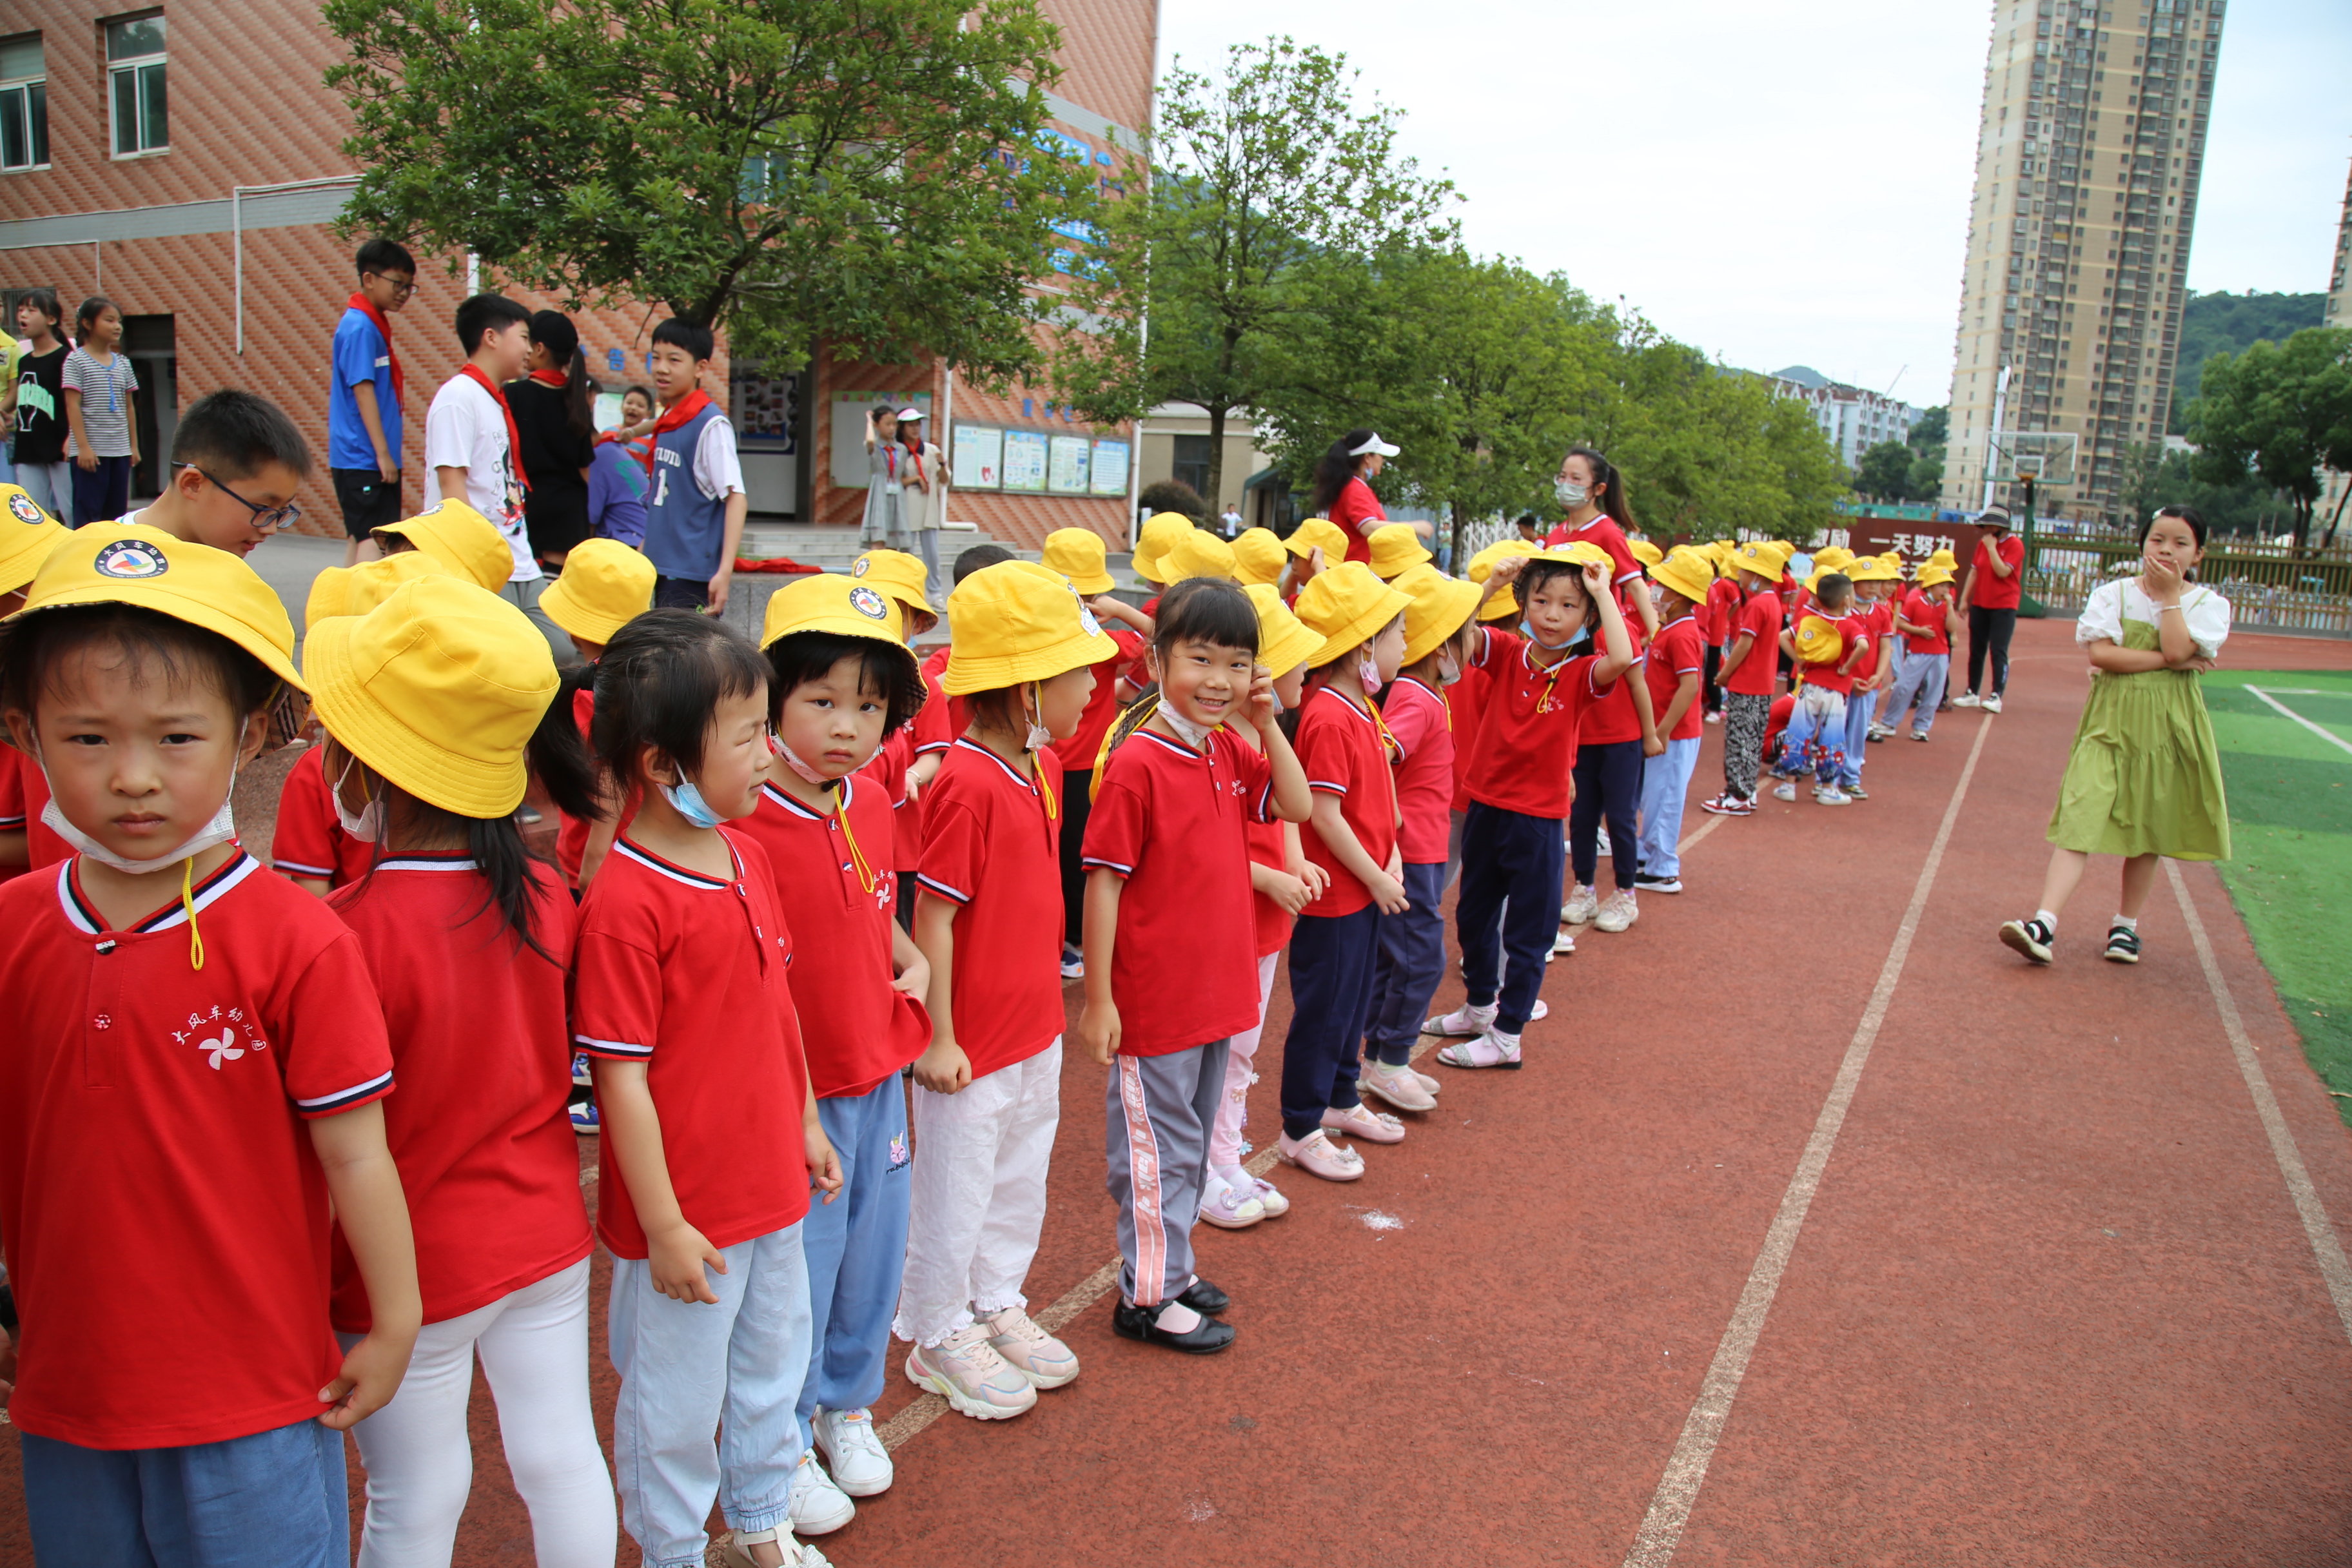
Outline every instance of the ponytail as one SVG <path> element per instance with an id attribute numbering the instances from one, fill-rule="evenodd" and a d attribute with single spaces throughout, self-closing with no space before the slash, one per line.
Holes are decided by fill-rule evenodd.
<path id="1" fill-rule="evenodd" d="M 591 377 L 584 352 L 575 346 L 569 364 L 563 394 L 565 422 L 568 432 L 575 438 L 593 439 L 595 434 L 593 401 L 596 384 Z"/>

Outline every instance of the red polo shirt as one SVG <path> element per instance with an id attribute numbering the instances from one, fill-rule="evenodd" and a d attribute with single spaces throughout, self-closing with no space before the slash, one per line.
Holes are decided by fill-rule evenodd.
<path id="1" fill-rule="evenodd" d="M 271 844 L 272 867 L 283 875 L 324 879 L 335 889 L 364 878 L 374 858 L 375 845 L 354 838 L 341 828 L 330 785 L 323 773 L 323 746 L 312 745 L 297 759 L 283 785 Z"/>
<path id="2" fill-rule="evenodd" d="M 1876 671 L 1882 642 L 1893 629 L 1893 610 L 1888 601 L 1876 601 L 1854 610 L 1853 616 L 1861 634 L 1866 640 L 1864 649 L 1853 667 L 1853 679 L 1857 684 L 1871 678 Z"/>
<path id="3" fill-rule="evenodd" d="M 2025 552 L 2024 541 L 2015 533 L 2005 533 L 1997 537 L 1989 531 L 1980 537 L 1972 563 L 1974 576 L 1970 600 L 1973 606 L 1992 609 L 2017 609 L 2021 604 L 2022 590 L 2022 567 Z M 1995 574 L 1990 562 L 1997 555 L 2011 567 L 2010 576 L 2003 578 Z"/>
<path id="4" fill-rule="evenodd" d="M 1221 725 L 1200 753 L 1146 727 L 1129 735 L 1107 762 L 1084 835 L 1082 864 L 1111 870 L 1123 879 L 1112 965 L 1112 992 L 1121 1012 L 1120 1055 L 1156 1057 L 1229 1037 L 1255 1026 L 1258 1015 L 1256 930 L 1250 881 L 1246 825 L 1271 816 L 1271 768 L 1263 755 Z"/>
<path id="5" fill-rule="evenodd" d="M 1662 627 L 1658 637 L 1649 649 L 1643 674 L 1649 685 L 1654 718 L 1663 720 L 1685 675 L 1699 674 L 1703 679 L 1705 650 L 1697 616 L 1687 613 Z M 1695 698 L 1665 740 L 1688 740 L 1702 734 L 1704 701 Z"/>
<path id="6" fill-rule="evenodd" d="M 1443 695 L 1415 679 L 1402 677 L 1388 688 L 1382 710 L 1388 730 L 1404 754 L 1394 771 L 1402 821 L 1397 836 L 1403 861 L 1411 864 L 1443 864 L 1448 857 L 1450 812 L 1454 785 L 1456 747 L 1449 711 Z"/>
<path id="7" fill-rule="evenodd" d="M 1570 773 L 1584 717 L 1612 688 L 1595 688 L 1592 678 L 1599 656 L 1576 656 L 1538 670 L 1530 658 L 1531 645 L 1516 634 L 1489 626 L 1473 661 L 1489 679 L 1468 776 L 1471 799 L 1499 809 L 1548 819 L 1564 819 L 1568 813 Z"/>
<path id="8" fill-rule="evenodd" d="M 1351 476 L 1328 508 L 1328 520 L 1338 525 L 1347 536 L 1348 549 L 1346 559 L 1369 563 L 1370 559 L 1370 546 L 1360 526 L 1366 521 L 1385 522 L 1385 512 L 1378 499 L 1362 479 Z"/>
<path id="9" fill-rule="evenodd" d="M 1571 528 L 1563 520 L 1545 537 L 1545 548 L 1553 549 L 1576 542 L 1591 542 L 1607 552 L 1613 563 L 1612 580 L 1630 629 L 1638 636 L 1643 622 L 1630 602 L 1630 584 L 1643 579 L 1643 568 L 1633 554 L 1622 529 L 1604 513 L 1579 527 Z M 1638 728 L 1633 734 L 1623 738 L 1638 738 Z"/>
<path id="10" fill-rule="evenodd" d="M 1395 817 L 1397 796 L 1390 751 L 1375 712 L 1325 685 L 1313 689 L 1304 700 L 1294 748 L 1312 791 L 1339 797 L 1344 819 L 1375 865 L 1385 866 L 1397 842 Z M 1323 895 L 1301 912 L 1319 918 L 1345 916 L 1366 907 L 1371 900 L 1369 889 L 1338 859 L 1311 822 L 1300 829 L 1306 858 L 1327 869 L 1330 881 Z"/>
<path id="11" fill-rule="evenodd" d="M 1255 951 L 1259 959 L 1280 951 L 1288 942 L 1293 921 L 1288 912 L 1268 897 L 1253 889 L 1252 897 L 1255 920 Z M 1282 821 L 1260 822 L 1253 820 L 1245 826 L 1249 861 L 1279 871 L 1288 872 L 1287 847 Z"/>
<path id="12" fill-rule="evenodd" d="M 1904 634 L 1906 649 L 1915 654 L 1948 655 L 1950 648 L 1947 615 L 1948 605 L 1932 602 L 1925 590 L 1915 587 L 1906 593 L 1901 602 L 1901 618 L 1913 624 L 1931 627 L 1929 635 Z"/>
<path id="13" fill-rule="evenodd" d="M 1706 603 L 1706 619 L 1702 630 L 1708 646 L 1721 647 L 1735 637 L 1738 612 L 1744 601 L 1736 578 L 1731 576 L 1719 576 L 1710 585 Z"/>
<path id="14" fill-rule="evenodd" d="M 1752 645 L 1738 665 L 1721 677 L 1725 691 L 1746 695 L 1769 697 L 1773 692 L 1779 668 L 1780 638 L 1784 618 L 1784 603 L 1778 594 L 1768 590 L 1747 595 L 1727 644 L 1735 644 L 1742 634 L 1752 637 Z"/>
<path id="15" fill-rule="evenodd" d="M 50 799 L 46 776 L 32 757 L 9 746 L 0 744 L 0 829 L 21 827 L 27 831 L 28 869 L 36 870 L 62 862 L 75 853 L 69 845 L 40 818 Z"/>
<path id="16" fill-rule="evenodd" d="M 425 1322 L 439 1322 L 472 1311 L 587 1258 L 593 1243 L 580 1187 L 577 1142 L 567 1113 L 572 1057 L 567 1015 L 568 973 L 576 917 L 573 901 L 552 868 L 531 861 L 532 931 L 551 960 L 525 947 L 488 903 L 488 885 L 465 854 L 388 854 L 369 879 L 332 892 L 328 902 L 356 934 L 381 997 L 401 1092 L 385 1102 L 385 1131 L 411 1213 Z M 372 1321 L 364 1289 L 341 1229 L 335 1233 L 333 1324 L 343 1332 L 365 1332 Z"/>
<path id="17" fill-rule="evenodd" d="M 807 1082 L 800 1033 L 785 974 L 792 950 L 764 852 L 739 830 L 720 827 L 736 868 L 732 880 L 715 879 L 667 861 L 621 837 L 583 899 L 574 959 L 573 1041 L 594 1058 L 646 1063 L 648 1089 L 664 1124 L 667 1171 L 685 1219 L 719 1248 L 789 1227 L 806 1215 L 809 1186 L 801 1131 Z M 609 1140 L 601 1152 L 598 1234 L 616 1258 L 645 1259 L 649 1249 Z"/>
<path id="18" fill-rule="evenodd" d="M 0 887 L 0 1225 L 23 1324 L 22 1363 L 9 1416 L 28 1433 L 100 1449 L 174 1447 L 223 1441 L 312 1419 L 342 1357 L 329 1326 L 330 1197 L 304 1120 L 341 1113 L 389 1094 L 393 1069 L 377 994 L 356 938 L 326 905 L 239 852 L 194 889 L 205 967 L 192 968 L 189 926 L 178 896 L 124 931 L 109 930 L 81 894 L 70 863 Z"/>
<path id="19" fill-rule="evenodd" d="M 1104 631 L 1118 647 L 1118 652 L 1094 664 L 1096 683 L 1082 713 L 1077 728 L 1068 739 L 1055 742 L 1053 748 L 1060 761 L 1065 774 L 1092 773 L 1103 740 L 1120 711 L 1117 690 L 1120 670 L 1142 656 L 1147 646 L 1143 637 L 1127 628 L 1105 625 Z"/>
<path id="20" fill-rule="evenodd" d="M 1583 714 L 1580 727 L 1579 744 L 1606 744 L 1639 742 L 1641 735 L 1640 719 L 1633 699 L 1633 681 L 1646 679 L 1647 648 L 1643 641 L 1639 621 L 1629 613 L 1624 616 L 1626 632 L 1633 655 L 1633 668 Z M 1593 637 L 1598 647 L 1598 628 Z"/>
<path id="21" fill-rule="evenodd" d="M 1465 664 L 1458 680 L 1443 690 L 1455 742 L 1454 759 L 1454 789 L 1451 804 L 1452 812 L 1466 811 L 1469 802 L 1468 786 L 1475 739 L 1480 727 L 1483 706 L 1490 679 L 1486 670 L 1474 664 Z"/>
<path id="22" fill-rule="evenodd" d="M 920 668 L 929 692 L 923 708 L 884 748 L 896 744 L 896 781 L 891 787 L 895 806 L 893 868 L 909 879 L 919 871 L 925 834 L 927 790 L 908 798 L 905 787 L 906 775 L 924 756 L 944 753 L 970 721 L 964 699 L 947 697 L 940 682 L 952 649 L 943 647 L 929 657 Z"/>
<path id="23" fill-rule="evenodd" d="M 737 826 L 768 855 L 785 924 L 793 934 L 792 995 L 798 1015 L 809 1076 L 818 1099 L 862 1096 L 920 1056 L 931 1038 L 928 1016 L 918 1001 L 892 988 L 897 876 L 889 865 L 894 813 L 886 788 L 867 774 L 843 779 L 838 794 L 839 814 L 814 810 L 772 784 L 763 786 L 756 812 Z"/>
<path id="24" fill-rule="evenodd" d="M 1057 847 L 1065 795 L 1059 761 L 1049 748 L 1034 755 L 1035 782 L 971 740 L 959 740 L 950 748 L 927 795 L 928 830 L 919 878 L 923 889 L 956 904 L 951 999 L 954 1039 L 969 1058 L 974 1079 L 1024 1060 L 1050 1047 L 1063 1033 L 1065 1017 L 1059 968 L 1065 921 Z"/>

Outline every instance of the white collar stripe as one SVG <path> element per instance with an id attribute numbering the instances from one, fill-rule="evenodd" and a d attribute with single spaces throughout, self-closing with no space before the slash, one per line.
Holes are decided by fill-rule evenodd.
<path id="1" fill-rule="evenodd" d="M 259 868 L 259 862 L 240 851 L 236 858 L 227 863 L 194 892 L 191 901 L 197 911 L 203 911 Z M 141 932 L 164 931 L 187 921 L 187 908 L 184 905 L 176 905 L 131 929 Z"/>
<path id="2" fill-rule="evenodd" d="M 958 748 L 967 749 L 982 755 L 996 765 L 1020 788 L 1034 793 L 1034 787 L 1033 781 L 1024 777 L 1017 769 L 990 749 L 965 739 L 960 739 L 955 743 Z"/>
<path id="3" fill-rule="evenodd" d="M 617 839 L 613 847 L 614 852 L 647 868 L 678 882 L 705 890 L 719 890 L 729 886 L 729 882 L 674 866 L 639 848 L 625 839 Z"/>

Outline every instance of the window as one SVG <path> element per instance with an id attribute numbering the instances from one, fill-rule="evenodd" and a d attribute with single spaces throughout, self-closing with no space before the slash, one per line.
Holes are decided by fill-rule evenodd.
<path id="1" fill-rule="evenodd" d="M 1210 437 L 1205 435 L 1178 435 L 1173 437 L 1171 478 L 1189 486 L 1196 492 L 1206 496 L 1210 454 Z"/>
<path id="2" fill-rule="evenodd" d="M 44 54 L 40 36 L 37 34 L 0 41 L 0 169 L 16 170 L 41 167 L 48 163 Z"/>
<path id="3" fill-rule="evenodd" d="M 168 148 L 166 100 L 165 19 L 160 14 L 105 24 L 114 157 L 127 157 Z"/>

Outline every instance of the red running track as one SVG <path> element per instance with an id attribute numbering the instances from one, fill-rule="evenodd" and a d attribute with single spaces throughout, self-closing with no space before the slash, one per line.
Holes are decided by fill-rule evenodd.
<path id="1" fill-rule="evenodd" d="M 1236 1348 L 1199 1362 L 1115 1340 L 1098 1299 L 1066 1327 L 1086 1374 L 1010 1424 L 939 1417 L 898 1447 L 898 1485 L 822 1545 L 836 1563 L 2336 1563 L 2352 1560 L 2352 1345 L 2219 1008 L 2214 976 L 2242 1011 L 2248 1048 L 2328 1242 L 2352 1208 L 2352 1152 L 2210 868 L 2180 868 L 2214 958 L 2209 978 L 2168 879 L 2159 881 L 2137 970 L 2088 954 L 2115 873 L 2099 865 L 2070 913 L 2057 967 L 2030 970 L 1992 939 L 2039 892 L 2045 822 L 2084 689 L 2068 625 L 2025 623 L 2005 714 L 1947 713 L 1932 743 L 1872 747 L 1868 801 L 1843 810 L 1773 804 L 1750 820 L 1693 819 L 1683 896 L 1650 898 L 1630 933 L 1589 935 L 1550 971 L 1523 1072 L 1446 1075 L 1441 1107 L 1346 1188 L 1277 1170 L 1293 1213 L 1243 1234 L 1202 1233 L 1203 1270 L 1235 1296 Z M 1102 1168 L 1099 1069 L 1073 1062 L 1032 1310 L 1076 1292 L 1114 1251 Z M 477 1482 L 457 1552 L 461 1563 L 529 1561 L 529 1527 L 507 1481 L 486 1393 L 476 1389 Z M 2229 651 L 2242 668 L 2347 668 L 2344 645 L 2244 636 Z M 28 1561 L 14 1444 L 0 1444 L 0 1562 Z M 1253 1116 L 1265 1132 L 1286 1007 L 1280 985 Z M 1713 793 L 1719 733 L 1711 727 L 1693 796 Z M 1807 1206 L 1790 1198 L 1811 1149 L 1819 1173 Z M 914 1394 L 895 1373 L 880 1415 L 905 1411 Z M 602 1420 L 613 1385 L 594 1353 Z"/>

